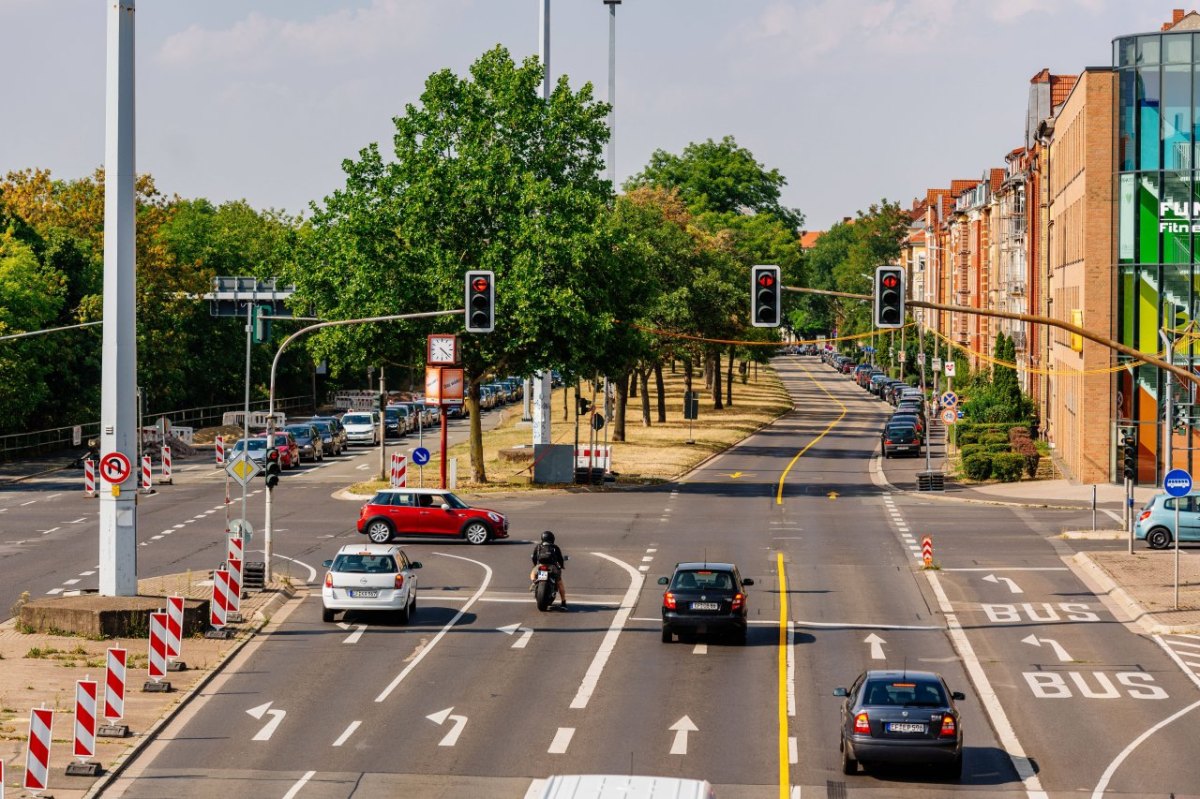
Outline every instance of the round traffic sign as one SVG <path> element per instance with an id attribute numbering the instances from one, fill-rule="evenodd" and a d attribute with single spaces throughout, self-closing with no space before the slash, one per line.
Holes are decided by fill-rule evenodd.
<path id="1" fill-rule="evenodd" d="M 99 471 L 103 480 L 112 484 L 121 484 L 131 475 L 131 464 L 129 458 L 120 452 L 110 452 L 102 457 L 99 463 Z"/>
<path id="2" fill-rule="evenodd" d="M 418 447 L 411 452 L 412 459 L 415 464 L 419 466 L 427 465 L 431 458 L 431 453 L 426 447 Z"/>
<path id="3" fill-rule="evenodd" d="M 946 391 L 941 397 L 941 402 L 944 407 L 954 407 L 958 402 L 958 398 L 957 394 L 951 391 Z"/>
<path id="4" fill-rule="evenodd" d="M 941 415 L 942 421 L 946 424 L 954 424 L 957 420 L 957 413 L 952 409 L 945 409 Z"/>
<path id="5" fill-rule="evenodd" d="M 1173 469 L 1168 472 L 1164 478 L 1164 489 L 1170 496 L 1177 497 L 1181 497 L 1186 495 L 1192 490 L 1192 479 L 1189 473 L 1183 469 Z"/>

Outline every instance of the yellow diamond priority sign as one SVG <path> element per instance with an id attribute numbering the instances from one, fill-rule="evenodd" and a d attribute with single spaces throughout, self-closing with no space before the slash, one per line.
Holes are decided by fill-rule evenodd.
<path id="1" fill-rule="evenodd" d="M 226 467 L 226 472 L 241 485 L 245 486 L 263 470 L 258 463 L 243 452 L 232 458 Z"/>

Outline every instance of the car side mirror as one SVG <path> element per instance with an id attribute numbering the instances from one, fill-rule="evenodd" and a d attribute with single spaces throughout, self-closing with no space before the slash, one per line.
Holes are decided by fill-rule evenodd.
<path id="1" fill-rule="evenodd" d="M 661 577 L 656 581 L 660 585 L 669 585 L 669 578 L 665 577 Z"/>
<path id="2" fill-rule="evenodd" d="M 331 567 L 333 562 L 332 559 L 328 559 L 330 560 L 324 560 L 322 566 L 323 564 L 323 567 L 327 568 Z"/>
<path id="3" fill-rule="evenodd" d="M 843 687 L 838 687 L 833 690 L 832 695 L 836 697 L 847 697 L 848 693 L 847 689 Z"/>
<path id="4" fill-rule="evenodd" d="M 742 581 L 744 586 L 754 586 L 754 578 L 746 578 Z"/>
<path id="5" fill-rule="evenodd" d="M 409 564 L 411 570 L 415 570 L 423 568 L 423 563 L 414 561 Z"/>
<path id="6" fill-rule="evenodd" d="M 443 503 L 439 506 L 443 511 L 447 511 L 451 510 L 451 506 L 447 503 Z"/>
<path id="7" fill-rule="evenodd" d="M 951 694 L 953 700 L 958 701 L 965 701 L 965 694 L 962 692 L 956 691 Z"/>

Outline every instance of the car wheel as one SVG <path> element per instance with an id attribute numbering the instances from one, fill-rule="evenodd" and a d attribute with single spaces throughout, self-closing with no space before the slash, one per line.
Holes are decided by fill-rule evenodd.
<path id="1" fill-rule="evenodd" d="M 480 545 L 486 543 L 489 537 L 489 531 L 486 525 L 481 522 L 476 521 L 467 525 L 463 534 L 467 541 L 475 545 Z"/>
<path id="2" fill-rule="evenodd" d="M 402 609 L 396 612 L 396 622 L 401 625 L 406 625 L 409 623 L 411 616 L 411 602 Z"/>
<path id="3" fill-rule="evenodd" d="M 670 629 L 667 625 L 663 625 L 662 630 L 662 643 L 673 643 L 673 635 Z"/>
<path id="4" fill-rule="evenodd" d="M 394 534 L 391 524 L 387 521 L 382 519 L 376 519 L 368 524 L 366 531 L 367 536 L 371 542 L 378 544 L 384 544 L 389 542 L 392 538 Z"/>
<path id="5" fill-rule="evenodd" d="M 330 623 L 334 622 L 337 611 L 327 608 L 323 608 L 322 613 L 322 621 L 325 623 Z"/>
<path id="6" fill-rule="evenodd" d="M 1170 545 L 1172 540 L 1171 533 L 1165 528 L 1160 527 L 1152 529 L 1147 535 L 1146 538 L 1147 543 L 1151 549 L 1164 549 Z"/>
<path id="7" fill-rule="evenodd" d="M 842 748 L 842 770 L 843 774 L 850 775 L 856 774 L 858 770 L 858 763 L 849 753 L 849 749 L 843 741 Z"/>

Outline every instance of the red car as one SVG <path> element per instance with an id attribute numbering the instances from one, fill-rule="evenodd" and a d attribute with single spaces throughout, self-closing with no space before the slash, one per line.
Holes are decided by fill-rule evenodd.
<path id="1" fill-rule="evenodd" d="M 388 488 L 378 491 L 371 501 L 362 506 L 357 524 L 358 532 L 364 534 L 374 543 L 386 543 L 399 535 L 439 536 L 464 538 L 472 544 L 484 544 L 490 540 L 508 538 L 508 520 L 504 515 L 488 509 L 472 507 L 449 491 L 428 489 Z"/>
<path id="2" fill-rule="evenodd" d="M 292 433 L 285 431 L 278 431 L 273 433 L 275 446 L 279 454 L 280 465 L 281 469 L 293 469 L 300 467 L 300 457 L 298 444 Z M 266 438 L 265 434 L 253 437 L 262 439 Z"/>

